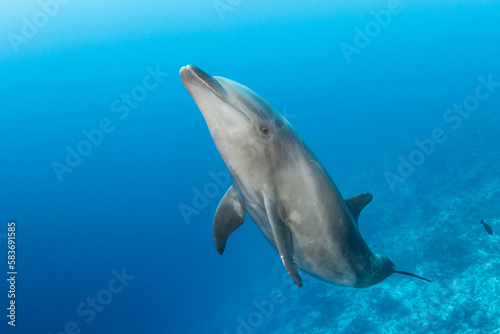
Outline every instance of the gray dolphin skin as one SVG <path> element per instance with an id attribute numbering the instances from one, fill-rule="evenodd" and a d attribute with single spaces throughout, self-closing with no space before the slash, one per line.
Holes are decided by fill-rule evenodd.
<path id="1" fill-rule="evenodd" d="M 430 280 L 399 269 L 385 256 L 372 252 L 360 234 L 357 221 L 361 211 L 372 199 L 372 195 L 366 193 L 344 200 L 323 166 L 285 118 L 266 101 L 247 87 L 225 78 L 211 76 L 193 65 L 187 65 L 179 70 L 182 82 L 203 114 L 214 142 L 232 177 L 233 183 L 219 203 L 213 223 L 213 234 L 216 250 L 222 255 L 230 234 L 244 222 L 245 212 L 249 214 L 264 236 L 278 252 L 286 269 L 297 285 L 303 286 L 298 268 L 323 281 L 337 285 L 365 288 L 380 282 L 394 273 L 404 274 L 428 281 Z"/>

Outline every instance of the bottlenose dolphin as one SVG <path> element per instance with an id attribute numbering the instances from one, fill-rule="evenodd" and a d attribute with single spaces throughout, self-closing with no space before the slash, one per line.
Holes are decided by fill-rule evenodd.
<path id="1" fill-rule="evenodd" d="M 321 280 L 338 285 L 364 288 L 379 283 L 395 272 L 430 281 L 425 278 L 396 268 L 388 257 L 372 252 L 360 234 L 357 221 L 361 211 L 372 199 L 372 195 L 366 193 L 344 200 L 323 166 L 285 118 L 266 101 L 247 87 L 225 78 L 211 76 L 193 65 L 187 65 L 179 70 L 182 82 L 202 112 L 216 146 L 232 177 L 233 183 L 222 199 L 216 211 L 213 226 L 213 234 L 216 250 L 222 254 L 230 234 L 244 222 L 246 211 L 269 242 L 278 251 L 285 268 L 298 286 L 303 286 L 298 268 Z"/>

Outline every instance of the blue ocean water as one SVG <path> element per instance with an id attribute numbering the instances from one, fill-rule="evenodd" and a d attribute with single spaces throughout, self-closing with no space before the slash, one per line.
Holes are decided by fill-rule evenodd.
<path id="1" fill-rule="evenodd" d="M 3 261 L 0 289 L 1 333 L 218 333 L 222 334 L 301 333 L 500 333 L 500 237 L 500 45 L 500 2 L 455 0 L 444 3 L 405 0 L 337 2 L 319 0 L 263 2 L 241 0 L 116 2 L 97 3 L 62 0 L 20 1 L 5 0 L 0 5 L 0 243 Z M 231 236 L 222 258 L 214 249 L 211 225 L 216 206 L 229 185 L 225 166 L 217 151 L 202 116 L 177 75 L 180 67 L 192 63 L 210 74 L 226 77 L 250 87 L 283 113 L 324 164 L 344 197 L 370 191 L 375 199 L 360 215 L 360 230 L 372 250 L 387 255 L 398 265 L 434 280 L 432 284 L 396 274 L 376 286 L 360 290 L 329 285 L 302 273 L 304 288 L 295 288 L 276 253 L 250 219 Z M 16 267 L 15 298 L 9 297 L 8 223 L 15 220 Z M 10 301 L 15 300 L 15 322 L 8 317 Z M 494 229 L 490 236 L 479 223 L 483 219 Z"/>

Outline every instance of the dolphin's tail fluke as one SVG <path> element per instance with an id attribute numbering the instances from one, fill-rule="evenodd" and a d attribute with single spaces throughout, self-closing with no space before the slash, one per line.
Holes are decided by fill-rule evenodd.
<path id="1" fill-rule="evenodd" d="M 402 270 L 398 268 L 394 267 L 393 272 L 394 273 L 402 274 L 405 275 L 414 277 L 420 279 L 430 282 L 432 282 L 431 280 L 417 275 L 407 271 Z"/>

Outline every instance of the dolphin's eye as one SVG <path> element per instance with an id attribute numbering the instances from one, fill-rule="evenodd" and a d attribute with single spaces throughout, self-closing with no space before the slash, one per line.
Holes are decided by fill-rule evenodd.
<path id="1" fill-rule="evenodd" d="M 267 136 L 271 134 L 271 133 L 270 129 L 266 126 L 262 125 L 261 127 L 260 125 L 260 131 L 263 135 Z"/>

